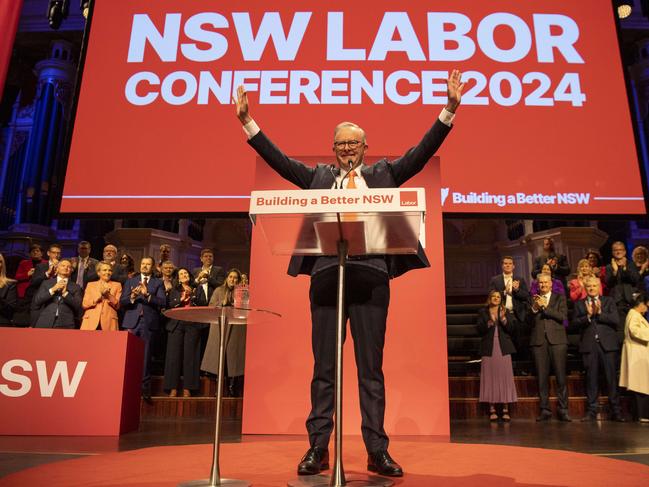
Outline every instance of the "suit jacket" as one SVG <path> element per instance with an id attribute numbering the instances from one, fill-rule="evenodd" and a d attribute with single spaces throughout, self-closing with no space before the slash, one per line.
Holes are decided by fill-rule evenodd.
<path id="1" fill-rule="evenodd" d="M 370 166 L 362 166 L 361 173 L 369 188 L 388 188 L 400 186 L 420 171 L 441 145 L 451 128 L 437 119 L 433 125 L 426 133 L 418 145 L 410 149 L 401 157 L 391 162 L 385 158 Z M 261 131 L 247 141 L 263 159 L 282 177 L 303 189 L 327 189 L 333 187 L 339 169 L 331 165 L 319 164 L 313 168 L 288 157 L 268 139 Z M 386 256 L 389 277 L 393 278 L 415 268 L 429 267 L 430 264 L 420 244 L 416 255 L 394 255 Z M 310 275 L 317 259 L 312 256 L 292 256 L 289 265 L 288 274 L 294 276 L 301 274 Z"/>
<path id="2" fill-rule="evenodd" d="M 614 300 L 605 296 L 599 297 L 601 305 L 601 312 L 597 315 L 588 318 L 586 306 L 586 299 L 579 300 L 575 304 L 573 325 L 578 326 L 581 332 L 579 351 L 582 353 L 588 353 L 594 351 L 597 344 L 596 336 L 605 351 L 615 351 L 620 349 L 618 337 L 616 332 L 619 322 L 619 316 Z"/>
<path id="3" fill-rule="evenodd" d="M 512 289 L 512 299 L 514 315 L 520 324 L 525 322 L 530 295 L 525 281 L 522 277 L 514 275 L 512 280 L 518 280 L 520 283 L 518 290 Z M 500 292 L 503 305 L 506 303 L 505 286 L 505 281 L 502 273 L 493 277 L 492 278 L 489 285 L 489 290 L 495 290 Z"/>
<path id="4" fill-rule="evenodd" d="M 40 288 L 41 284 L 46 280 L 56 276 L 48 276 L 47 273 L 49 270 L 49 261 L 46 260 L 36 266 L 33 274 L 31 280 L 31 286 L 34 287 L 37 292 Z"/>
<path id="5" fill-rule="evenodd" d="M 639 312 L 632 308 L 627 314 L 625 322 L 625 336 L 621 356 L 620 374 L 619 385 L 626 388 L 631 391 L 634 391 L 649 395 L 649 322 Z"/>
<path id="6" fill-rule="evenodd" d="M 98 300 L 101 298 L 101 281 L 92 281 L 87 284 L 83 299 L 82 306 L 85 311 L 81 323 L 81 330 L 95 330 L 100 326 L 102 330 L 116 331 L 119 329 L 118 322 L 118 311 L 122 287 L 120 283 L 111 281 L 107 283 L 110 289 L 110 293 L 107 299 Z"/>
<path id="7" fill-rule="evenodd" d="M 142 275 L 138 275 L 132 278 L 128 279 L 123 287 L 120 302 L 120 307 L 124 309 L 124 315 L 122 327 L 126 329 L 133 329 L 138 325 L 138 321 L 143 320 L 148 329 L 155 330 L 159 329 L 160 309 L 166 305 L 166 298 L 164 284 L 162 280 L 154 277 L 151 277 L 147 285 L 149 296 L 146 298 L 139 294 L 132 303 L 130 296 L 132 289 L 140 285 Z"/>
<path id="8" fill-rule="evenodd" d="M 491 318 L 488 307 L 484 307 L 479 309 L 478 313 L 477 324 L 478 331 L 482 338 L 479 352 L 481 356 L 492 356 L 494 341 L 495 329 L 498 328 L 499 336 L 499 343 L 502 354 L 505 355 L 515 353 L 516 349 L 510 335 L 514 331 L 515 323 L 513 313 L 506 311 L 506 315 L 507 323 L 505 324 L 498 319 L 494 326 L 489 327 L 489 322 Z"/>
<path id="9" fill-rule="evenodd" d="M 97 281 L 99 278 L 96 272 L 96 265 L 98 264 L 98 260 L 90 257 L 87 260 L 87 262 L 83 277 L 83 288 L 85 289 L 88 283 L 93 281 Z M 72 263 L 73 267 L 73 271 L 70 278 L 73 282 L 77 283 L 78 271 L 78 264 L 79 258 L 75 257 L 70 259 Z"/>
<path id="10" fill-rule="evenodd" d="M 174 287 L 169 292 L 167 298 L 167 310 L 184 306 L 181 300 L 182 292 L 178 287 Z M 178 326 L 186 326 L 190 325 L 200 328 L 206 328 L 210 326 L 209 324 L 201 323 L 189 323 L 173 319 L 169 319 L 166 323 L 165 327 L 167 331 L 171 332 L 175 331 Z M 192 294 L 189 306 L 207 306 L 208 300 L 204 297 L 204 293 L 198 288 L 193 288 Z M 208 283 L 208 290 L 210 288 Z"/>
<path id="11" fill-rule="evenodd" d="M 608 264 L 605 269 L 605 276 L 606 284 L 609 289 L 609 295 L 614 299 L 616 304 L 619 307 L 627 308 L 631 306 L 633 302 L 633 295 L 637 290 L 637 285 L 640 280 L 640 276 L 637 268 L 633 262 L 629 259 L 625 270 L 618 268 L 617 276 L 613 274 L 612 264 Z"/>
<path id="12" fill-rule="evenodd" d="M 41 310 L 34 325 L 37 328 L 52 328 L 55 320 L 58 314 L 57 322 L 59 326 L 64 327 L 74 328 L 81 311 L 81 307 L 83 292 L 81 288 L 75 283 L 69 280 L 67 284 L 67 295 L 65 296 L 59 291 L 51 295 L 50 290 L 57 282 L 57 278 L 52 278 L 42 282 L 34 298 L 34 305 Z"/>
<path id="13" fill-rule="evenodd" d="M 539 346 L 543 344 L 546 336 L 548 341 L 551 345 L 567 344 L 567 334 L 563 323 L 567 320 L 567 307 L 565 295 L 559 294 L 552 292 L 549 303 L 545 309 L 535 313 L 531 310 L 533 328 L 531 334 L 530 346 Z"/>
<path id="14" fill-rule="evenodd" d="M 13 314 L 17 304 L 17 287 L 16 282 L 10 280 L 4 287 L 0 288 L 0 326 L 11 326 Z"/>
<path id="15" fill-rule="evenodd" d="M 225 278 L 225 272 L 222 267 L 212 265 L 208 279 L 208 285 L 211 290 L 212 291 L 218 287 L 224 282 Z M 195 279 L 201 271 L 203 267 L 195 267 L 192 272 Z"/>
<path id="16" fill-rule="evenodd" d="M 129 278 L 128 277 L 128 273 L 125 267 L 118 263 L 117 263 L 112 268 L 113 272 L 111 277 L 111 281 L 118 282 L 123 286 Z"/>

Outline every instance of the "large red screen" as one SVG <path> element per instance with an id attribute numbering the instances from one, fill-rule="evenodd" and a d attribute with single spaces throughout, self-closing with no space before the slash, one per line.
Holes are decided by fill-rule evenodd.
<path id="1" fill-rule="evenodd" d="M 370 156 L 400 153 L 415 144 L 445 106 L 445 78 L 452 68 L 462 69 L 467 85 L 453 131 L 441 150 L 443 212 L 614 214 L 637 214 L 645 212 L 641 180 L 611 0 L 557 0 L 445 1 L 250 1 L 242 2 L 159 0 L 120 1 L 96 0 L 67 170 L 62 205 L 62 212 L 192 212 L 247 211 L 256 154 L 247 146 L 230 95 L 243 82 L 250 93 L 252 117 L 287 154 L 313 156 L 332 153 L 333 127 L 342 120 L 354 121 L 366 130 Z"/>

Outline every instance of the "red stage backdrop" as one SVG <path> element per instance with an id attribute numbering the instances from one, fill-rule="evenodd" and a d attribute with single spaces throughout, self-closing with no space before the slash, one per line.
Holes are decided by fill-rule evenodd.
<path id="1" fill-rule="evenodd" d="M 371 154 L 401 153 L 424 131 L 445 102 L 445 79 L 452 68 L 461 68 L 468 83 L 454 136 L 441 149 L 444 212 L 636 214 L 644 211 L 642 188 L 611 0 L 530 0 L 387 1 L 216 1 L 144 0 L 133 2 L 96 1 L 61 209 L 65 212 L 175 212 L 246 211 L 253 183 L 254 157 L 246 147 L 230 98 L 238 84 L 245 84 L 253 102 L 252 114 L 288 154 L 331 154 L 332 127 L 342 120 L 352 120 L 366 129 Z M 107 171 L 130 174 L 117 185 L 94 185 Z"/>
<path id="2" fill-rule="evenodd" d="M 2 98 L 7 70 L 10 60 L 19 18 L 22 6 L 22 0 L 0 0 L 0 99 Z"/>
<path id="3" fill-rule="evenodd" d="M 384 362 L 387 401 L 386 410 L 386 430 L 391 434 L 449 436 L 449 413 L 443 259 L 442 224 L 439 200 L 439 158 L 433 158 L 421 173 L 409 181 L 408 186 L 426 188 L 426 252 L 431 264 L 430 268 L 411 271 L 391 282 L 391 299 L 388 318 Z M 253 307 L 276 311 L 284 315 L 278 322 L 249 326 L 246 355 L 246 383 L 243 418 L 243 432 L 247 434 L 305 434 L 305 421 L 310 408 L 310 382 L 313 364 L 311 349 L 311 324 L 308 293 L 310 280 L 307 276 L 291 277 L 286 275 L 289 257 L 271 255 L 262 231 L 254 231 L 252 243 L 251 274 L 251 303 Z M 351 335 L 348 331 L 345 347 L 344 382 L 344 428 L 346 434 L 360 434 L 360 416 L 356 372 Z M 257 165 L 255 189 L 296 189 L 260 161 Z M 321 157 L 298 157 L 306 162 L 321 161 Z M 411 142 L 415 143 L 422 134 L 411 133 Z"/>

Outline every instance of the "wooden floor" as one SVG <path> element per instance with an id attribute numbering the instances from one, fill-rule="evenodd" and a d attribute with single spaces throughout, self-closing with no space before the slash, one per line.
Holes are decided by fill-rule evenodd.
<path id="1" fill-rule="evenodd" d="M 601 422 L 591 423 L 574 422 L 569 424 L 554 421 L 547 423 L 537 423 L 532 420 L 515 418 L 511 423 L 490 423 L 485 419 L 457 420 L 451 422 L 451 442 L 494 444 L 566 450 L 592 454 L 636 462 L 649 465 L 649 424 Z M 151 417 L 142 421 L 139 431 L 117 437 L 14 437 L 0 436 L 0 476 L 45 463 L 107 452 L 123 451 L 162 445 L 180 445 L 212 442 L 213 434 L 213 423 L 207 419 Z M 285 436 L 270 437 L 264 436 L 240 436 L 240 423 L 233 421 L 224 421 L 225 441 L 231 442 L 290 439 Z M 399 437 L 411 441 L 440 441 L 440 438 L 420 437 Z M 296 436 L 304 441 L 305 451 L 308 446 L 306 436 Z"/>

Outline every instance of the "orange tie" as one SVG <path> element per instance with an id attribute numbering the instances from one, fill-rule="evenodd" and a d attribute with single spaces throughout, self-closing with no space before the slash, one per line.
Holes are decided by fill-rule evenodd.
<path id="1" fill-rule="evenodd" d="M 357 187 L 355 182 L 355 178 L 357 175 L 355 171 L 356 170 L 351 170 L 348 176 L 348 182 L 347 189 L 357 189 Z"/>

